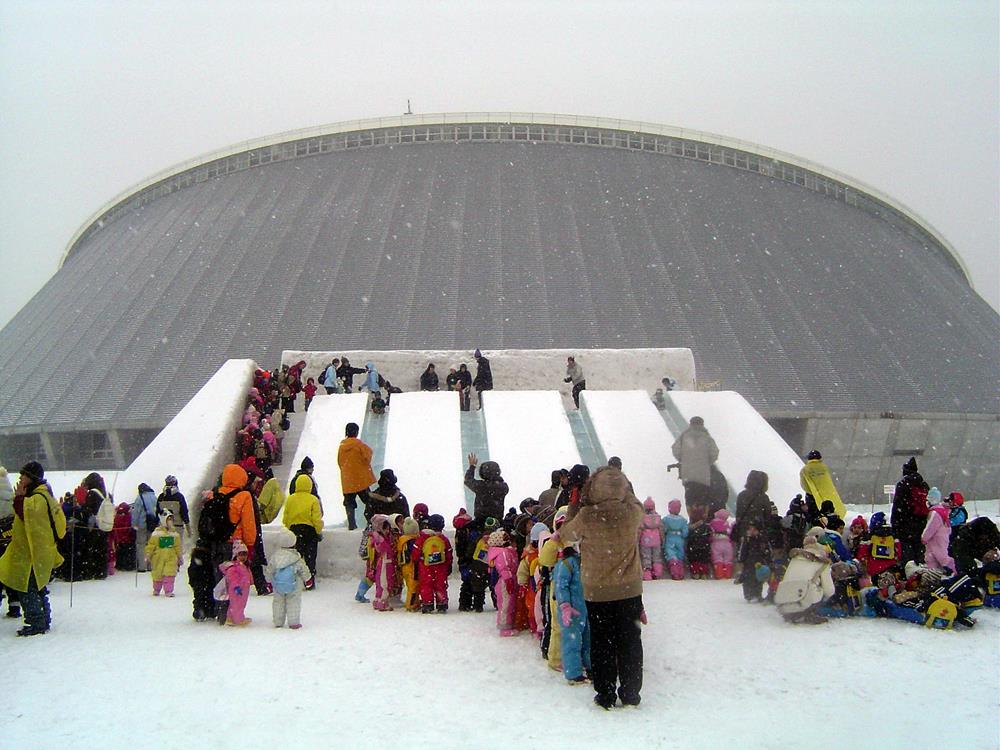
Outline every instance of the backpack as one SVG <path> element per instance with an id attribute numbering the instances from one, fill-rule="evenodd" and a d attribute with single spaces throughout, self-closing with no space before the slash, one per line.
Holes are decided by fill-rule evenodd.
<path id="1" fill-rule="evenodd" d="M 212 498 L 203 507 L 199 518 L 198 527 L 198 535 L 211 542 L 227 542 L 232 536 L 236 528 L 237 524 L 231 521 L 229 515 L 229 508 L 230 500 L 237 494 L 244 490 L 238 489 L 226 494 L 220 494 L 218 489 L 214 489 Z"/>
<path id="2" fill-rule="evenodd" d="M 111 532 L 114 528 L 116 512 L 113 500 L 109 497 L 104 499 L 99 507 L 97 515 L 97 525 L 100 531 L 105 532 Z"/>
<path id="3" fill-rule="evenodd" d="M 894 560 L 896 556 L 895 543 L 894 537 L 890 534 L 881 535 L 877 534 L 872 534 L 870 541 L 870 554 L 873 559 L 884 560 Z"/>
<path id="4" fill-rule="evenodd" d="M 444 537 L 438 534 L 434 534 L 427 537 L 423 543 L 421 549 L 421 558 L 422 564 L 428 566 L 441 565 L 446 563 L 446 543 Z"/>
<path id="5" fill-rule="evenodd" d="M 319 374 L 318 379 L 318 383 L 322 385 L 323 384 L 325 384 L 327 375 L 327 370 L 325 369 Z"/>
<path id="6" fill-rule="evenodd" d="M 281 594 L 290 594 L 295 592 L 296 588 L 295 563 L 278 569 L 274 573 L 272 583 L 275 592 Z"/>
<path id="7" fill-rule="evenodd" d="M 913 515 L 919 517 L 926 516 L 928 511 L 927 500 L 928 491 L 926 487 L 915 485 L 910 488 L 911 500 L 911 511 Z"/>

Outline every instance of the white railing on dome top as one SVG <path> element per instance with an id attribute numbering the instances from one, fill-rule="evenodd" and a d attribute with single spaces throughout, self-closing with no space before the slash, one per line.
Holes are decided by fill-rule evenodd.
<path id="1" fill-rule="evenodd" d="M 236 143 L 222 149 L 206 153 L 163 170 L 122 192 L 103 205 L 73 234 L 60 261 L 60 268 L 79 241 L 96 225 L 100 226 L 114 209 L 161 182 L 222 159 L 282 144 L 349 133 L 424 126 L 473 124 L 494 125 L 526 125 L 586 128 L 621 132 L 637 135 L 659 136 L 730 149 L 772 161 L 776 165 L 787 164 L 839 184 L 897 213 L 925 233 L 950 256 L 971 286 L 971 278 L 967 267 L 955 249 L 939 231 L 905 205 L 865 183 L 812 161 L 749 141 L 701 131 L 638 121 L 590 116 L 538 113 L 500 112 L 470 112 L 406 115 L 347 121 L 285 132 Z M 763 168 L 755 171 L 819 190 L 804 177 L 802 182 Z M 587 145 L 611 145 L 639 150 L 658 150 L 623 144 L 591 144 L 585 137 L 582 141 L 554 139 L 560 142 L 577 142 Z M 295 149 L 281 160 L 331 151 L 318 149 L 299 152 Z M 713 159 L 710 153 L 703 160 L 736 168 L 744 168 L 722 159 Z M 429 136 L 425 138 L 394 142 L 405 143 L 441 141 Z M 857 197 L 844 196 L 844 201 L 857 206 Z M 672 155 L 701 159 L 701 155 L 681 153 Z M 241 169 L 256 166 L 249 157 Z M 219 170 L 223 174 L 231 170 Z"/>

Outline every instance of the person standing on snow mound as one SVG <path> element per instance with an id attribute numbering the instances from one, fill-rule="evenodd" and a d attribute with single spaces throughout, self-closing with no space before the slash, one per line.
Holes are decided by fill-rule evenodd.
<path id="1" fill-rule="evenodd" d="M 579 409 L 579 395 L 581 391 L 586 389 L 586 382 L 582 368 L 575 360 L 574 356 L 568 356 L 567 361 L 566 377 L 563 382 L 572 383 L 572 395 L 576 408 Z"/>
<path id="2" fill-rule="evenodd" d="M 612 708 L 619 698 L 624 705 L 639 705 L 643 675 L 643 654 L 640 623 L 646 624 L 646 617 L 642 601 L 642 575 L 637 540 L 644 509 L 629 488 L 629 479 L 615 467 L 609 466 L 596 470 L 579 494 L 571 500 L 566 520 L 559 532 L 560 545 L 579 542 L 581 575 L 591 634 L 591 662 L 596 704 L 606 709 Z"/>
<path id="3" fill-rule="evenodd" d="M 672 446 L 672 453 L 680 463 L 679 474 L 685 489 L 685 502 L 687 511 L 690 517 L 692 505 L 708 505 L 711 486 L 711 466 L 718 458 L 719 450 L 714 440 L 704 425 L 704 420 L 699 416 L 693 416 L 689 422 L 689 427 L 684 430 Z"/>
<path id="4" fill-rule="evenodd" d="M 487 518 L 502 518 L 504 514 L 504 501 L 509 491 L 509 487 L 501 476 L 499 464 L 493 461 L 485 461 L 479 469 L 480 480 L 475 479 L 475 471 L 478 461 L 477 455 L 471 452 L 468 456 L 469 465 L 466 472 L 464 483 L 475 495 L 474 510 L 474 518 L 477 522 L 483 521 Z"/>
<path id="5" fill-rule="evenodd" d="M 473 381 L 473 387 L 476 389 L 479 403 L 478 409 L 482 410 L 482 392 L 493 389 L 493 381 L 490 363 L 488 359 L 483 355 L 479 349 L 475 349 L 474 356 L 477 363 L 477 369 L 475 377 Z"/>
<path id="6" fill-rule="evenodd" d="M 369 487 L 377 481 L 371 467 L 372 449 L 358 438 L 360 427 L 354 422 L 347 424 L 345 428 L 345 439 L 341 441 L 338 451 L 338 462 L 341 472 L 342 489 L 349 530 L 357 529 L 355 517 L 358 498 L 366 507 L 369 501 Z"/>

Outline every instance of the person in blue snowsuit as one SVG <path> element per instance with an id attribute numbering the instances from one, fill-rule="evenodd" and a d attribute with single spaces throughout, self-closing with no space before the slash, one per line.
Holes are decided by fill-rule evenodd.
<path id="1" fill-rule="evenodd" d="M 668 503 L 668 515 L 663 516 L 664 538 L 663 551 L 664 557 L 670 576 L 675 580 L 684 579 L 685 546 L 689 528 L 687 519 L 679 515 L 681 506 L 680 501 L 675 499 Z"/>
<path id="2" fill-rule="evenodd" d="M 583 672 L 590 673 L 590 628 L 580 570 L 580 559 L 572 545 L 563 548 L 561 559 L 556 563 L 553 573 L 553 582 L 558 614 L 561 626 L 561 651 L 564 676 L 571 683 L 585 682 L 587 678 Z"/>

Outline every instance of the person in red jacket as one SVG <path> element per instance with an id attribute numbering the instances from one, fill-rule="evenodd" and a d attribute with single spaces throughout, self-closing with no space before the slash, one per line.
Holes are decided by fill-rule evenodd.
<path id="1" fill-rule="evenodd" d="M 303 389 L 305 400 L 305 406 L 304 404 L 305 411 L 308 411 L 310 404 L 318 389 L 313 377 L 307 378 L 307 382 Z"/>
<path id="2" fill-rule="evenodd" d="M 420 586 L 421 612 L 425 614 L 434 612 L 435 606 L 438 612 L 446 613 L 448 609 L 448 576 L 452 573 L 453 555 L 451 543 L 443 533 L 444 519 L 440 514 L 434 514 L 428 518 L 428 528 L 421 531 L 414 542 L 412 556 Z"/>

